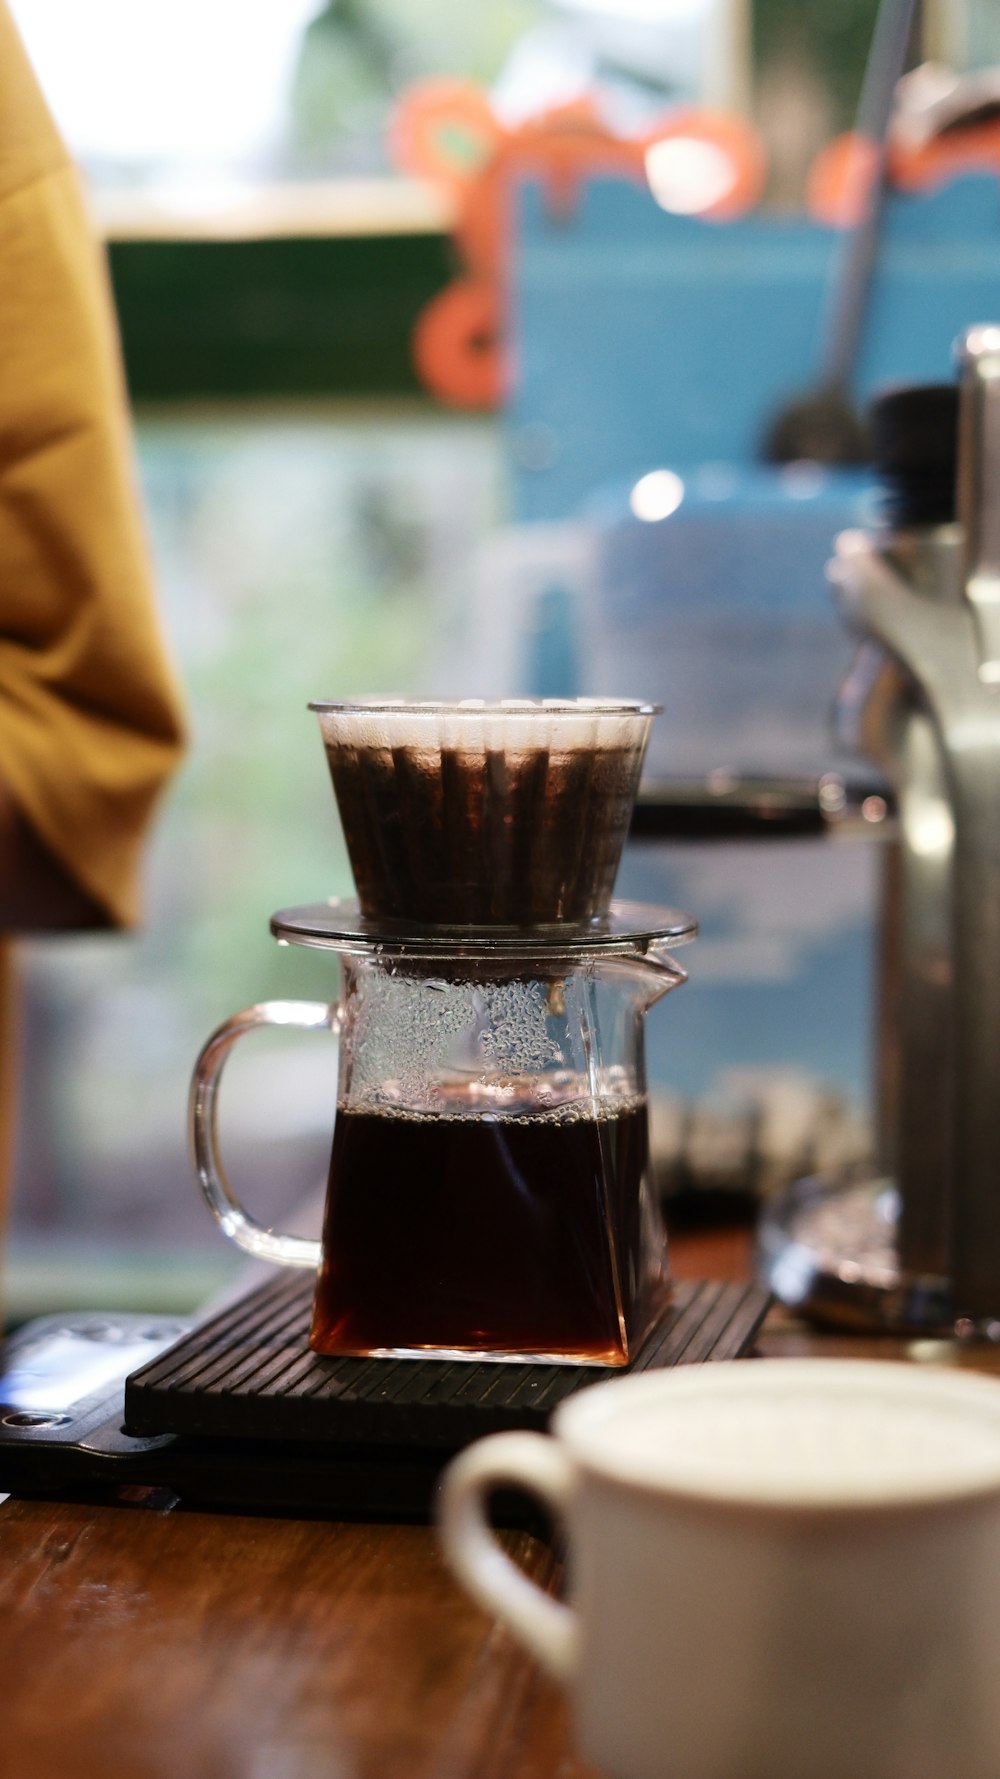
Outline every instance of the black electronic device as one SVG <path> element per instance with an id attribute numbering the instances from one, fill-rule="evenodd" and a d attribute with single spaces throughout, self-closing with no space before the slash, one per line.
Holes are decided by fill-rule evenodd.
<path id="1" fill-rule="evenodd" d="M 557 1403 L 584 1386 L 616 1375 L 601 1367 L 402 1360 L 322 1358 L 307 1346 L 312 1278 L 298 1273 L 279 1276 L 200 1325 L 131 1314 L 49 1316 L 28 1324 L 0 1347 L 0 1492 L 55 1497 L 170 1491 L 184 1506 L 334 1517 L 427 1518 L 442 1465 L 473 1438 L 504 1428 L 544 1428 Z M 629 1370 L 738 1357 L 749 1349 L 770 1300 L 756 1285 L 681 1282 L 666 1315 Z"/>

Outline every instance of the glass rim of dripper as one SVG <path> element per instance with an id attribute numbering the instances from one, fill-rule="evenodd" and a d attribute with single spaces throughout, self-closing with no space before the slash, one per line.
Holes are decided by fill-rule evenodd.
<path id="1" fill-rule="evenodd" d="M 650 701 L 609 697 L 544 698 L 530 697 L 447 699 L 409 699 L 401 697 L 378 696 L 370 698 L 359 697 L 336 700 L 311 699 L 306 708 L 319 714 L 370 715 L 418 714 L 431 716 L 439 714 L 457 717 L 558 715 L 562 712 L 576 716 L 654 716 L 662 713 L 663 705 Z"/>
<path id="2" fill-rule="evenodd" d="M 281 909 L 270 917 L 270 931 L 279 943 L 360 954 L 376 952 L 388 957 L 530 959 L 572 958 L 589 955 L 635 957 L 667 943 L 673 947 L 693 941 L 699 931 L 696 918 L 682 909 L 613 900 L 606 914 L 579 925 L 556 923 L 534 926 L 486 926 L 432 925 L 364 916 L 356 899 L 333 899 Z"/>

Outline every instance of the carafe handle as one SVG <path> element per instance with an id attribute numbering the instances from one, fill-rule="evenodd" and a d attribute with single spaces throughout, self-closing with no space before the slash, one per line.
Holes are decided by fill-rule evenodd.
<path id="1" fill-rule="evenodd" d="M 318 1241 L 265 1229 L 244 1208 L 232 1189 L 218 1150 L 217 1101 L 223 1065 L 237 1040 L 262 1026 L 286 1026 L 329 1031 L 338 1036 L 342 1024 L 339 1005 L 301 1001 L 269 1001 L 252 1006 L 228 1018 L 205 1043 L 194 1067 L 189 1106 L 189 1128 L 195 1172 L 209 1208 L 225 1235 L 252 1256 L 280 1264 L 318 1269 L 322 1248 Z"/>

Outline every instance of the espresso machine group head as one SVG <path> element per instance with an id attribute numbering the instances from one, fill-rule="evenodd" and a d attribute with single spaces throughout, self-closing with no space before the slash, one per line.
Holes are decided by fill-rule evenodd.
<path id="1" fill-rule="evenodd" d="M 878 955 L 876 1161 L 869 1177 L 802 1181 L 761 1219 L 761 1270 L 778 1296 L 823 1320 L 915 1331 L 956 1331 L 1000 1338 L 1000 324 L 970 328 L 957 343 L 958 383 L 889 390 L 873 407 L 873 437 L 886 492 L 885 523 L 878 529 L 840 534 L 829 572 L 841 614 L 859 643 L 854 667 L 837 695 L 837 739 L 881 768 L 894 795 L 898 821 L 885 849 Z"/>

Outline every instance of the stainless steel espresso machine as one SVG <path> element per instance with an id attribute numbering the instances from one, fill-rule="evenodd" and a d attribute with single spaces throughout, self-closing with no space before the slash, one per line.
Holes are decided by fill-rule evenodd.
<path id="1" fill-rule="evenodd" d="M 959 385 L 891 390 L 873 411 L 877 455 L 886 481 L 886 524 L 880 531 L 842 533 L 829 573 L 842 615 L 860 644 L 854 669 L 838 693 L 838 738 L 882 770 L 896 799 L 896 825 L 886 845 L 879 943 L 877 1161 L 871 1177 L 802 1181 L 764 1215 L 760 1233 L 760 1272 L 781 1299 L 820 1319 L 884 1328 L 1000 1337 L 1000 325 L 971 328 L 958 342 Z"/>

